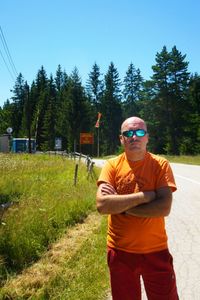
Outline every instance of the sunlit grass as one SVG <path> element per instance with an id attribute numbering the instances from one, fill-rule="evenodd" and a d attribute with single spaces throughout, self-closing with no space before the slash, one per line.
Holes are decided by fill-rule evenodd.
<path id="1" fill-rule="evenodd" d="M 0 200 L 2 204 L 6 199 L 14 203 L 4 214 L 1 220 L 0 233 L 0 255 L 2 256 L 4 264 L 0 266 L 0 273 L 1 277 L 6 266 L 7 272 L 11 272 L 18 271 L 37 260 L 48 247 L 48 245 L 57 239 L 66 231 L 67 227 L 83 221 L 88 214 L 95 209 L 96 179 L 88 176 L 85 165 L 80 162 L 79 166 L 77 186 L 74 186 L 74 177 L 75 161 L 66 159 L 60 157 L 44 155 L 23 155 L 0 155 Z"/>
<path id="2" fill-rule="evenodd" d="M 70 300 L 79 299 L 83 300 L 104 299 L 109 288 L 109 284 L 108 271 L 106 263 L 106 232 L 107 224 L 106 217 L 102 217 L 96 213 L 91 213 L 83 224 L 79 224 L 72 228 L 56 243 L 51 248 L 40 261 L 26 270 L 20 275 L 7 282 L 0 292 L 0 299 L 53 299 L 66 299 Z"/>
<path id="3" fill-rule="evenodd" d="M 166 158 L 171 162 L 176 163 L 191 164 L 196 165 L 200 165 L 200 155 L 192 156 L 185 156 L 183 155 L 179 156 L 165 155 Z"/>
<path id="4" fill-rule="evenodd" d="M 83 244 L 77 253 L 68 261 L 63 266 L 63 272 L 57 274 L 53 281 L 51 285 L 45 288 L 40 295 L 41 298 L 48 298 L 53 300 L 62 299 L 66 299 L 70 300 L 79 299 L 84 300 L 105 299 L 105 297 L 109 288 L 109 278 L 108 271 L 106 263 L 106 231 L 107 225 L 106 218 L 102 218 L 102 222 L 100 227 L 96 229 L 90 237 Z"/>

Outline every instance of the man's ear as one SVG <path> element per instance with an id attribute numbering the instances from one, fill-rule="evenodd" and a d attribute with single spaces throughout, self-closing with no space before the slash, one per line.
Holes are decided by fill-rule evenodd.
<path id="1" fill-rule="evenodd" d="M 124 139 L 122 135 L 119 136 L 121 145 L 124 145 Z"/>
<path id="2" fill-rule="evenodd" d="M 149 134 L 147 132 L 147 145 L 149 141 Z"/>

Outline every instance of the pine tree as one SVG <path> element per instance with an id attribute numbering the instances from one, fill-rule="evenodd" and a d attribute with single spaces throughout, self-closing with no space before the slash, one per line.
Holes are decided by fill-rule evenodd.
<path id="1" fill-rule="evenodd" d="M 138 115 L 139 111 L 138 102 L 139 101 L 141 100 L 143 83 L 143 79 L 141 75 L 141 73 L 139 69 L 135 69 L 135 68 L 132 62 L 129 66 L 123 81 L 124 85 L 123 93 L 124 99 L 123 105 L 124 109 L 124 116 L 125 118 Z"/>
<path id="2" fill-rule="evenodd" d="M 11 98 L 13 102 L 12 107 L 13 107 L 12 112 L 12 120 L 11 120 L 13 128 L 13 136 L 18 137 L 19 137 L 20 129 L 21 131 L 23 112 L 26 94 L 25 90 L 25 86 L 24 79 L 21 73 L 20 73 L 17 78 L 13 90 L 13 97 Z"/>
<path id="3" fill-rule="evenodd" d="M 32 116 L 32 108 L 30 96 L 30 90 L 29 86 L 27 82 L 25 82 L 24 87 L 24 104 L 23 111 L 22 122 L 20 132 L 20 136 L 24 137 L 28 137 L 29 141 L 29 146 L 28 150 L 30 154 L 32 150 L 31 147 L 31 134 Z"/>
<path id="4" fill-rule="evenodd" d="M 119 77 L 119 73 L 115 67 L 113 62 L 111 62 L 108 69 L 107 73 L 105 76 L 105 89 L 101 104 L 102 120 L 102 133 L 100 136 L 102 141 L 100 142 L 103 153 L 108 154 L 115 153 L 119 145 L 119 139 L 120 127 L 122 120 L 121 94 L 120 88 L 121 84 Z"/>
<path id="5" fill-rule="evenodd" d="M 46 109 L 44 115 L 44 121 L 42 131 L 43 142 L 41 145 L 41 149 L 44 151 L 50 150 L 54 150 L 55 144 L 55 130 L 56 110 L 56 91 L 54 83 L 53 77 L 51 74 L 50 79 L 48 85 L 48 92 L 47 96 L 48 100 Z"/>
<path id="6" fill-rule="evenodd" d="M 44 117 L 48 103 L 48 82 L 49 82 L 44 68 L 43 65 L 39 71 L 38 71 L 35 82 L 36 87 L 35 94 L 36 99 L 37 106 L 36 104 L 35 111 L 33 121 L 33 125 L 35 134 L 36 142 L 38 150 L 41 150 L 41 147 L 44 142 L 45 141 L 43 132 L 44 126 Z"/>
<path id="7" fill-rule="evenodd" d="M 67 143 L 68 139 L 66 131 L 66 113 L 67 107 L 66 103 L 68 102 L 67 96 L 68 84 L 69 79 L 68 76 L 65 71 L 61 71 L 63 70 L 59 64 L 56 72 L 56 76 L 54 80 L 55 82 L 55 89 L 56 93 L 55 104 L 56 109 L 54 113 L 55 113 L 55 136 L 61 138 L 62 142 L 62 145 L 63 149 L 67 149 Z"/>
<path id="8" fill-rule="evenodd" d="M 68 92 L 70 84 L 71 79 L 69 78 L 65 72 L 63 74 L 63 85 L 60 91 L 56 90 L 56 111 L 57 109 L 55 124 L 55 133 L 56 137 L 60 137 L 62 140 L 62 145 L 63 149 L 69 149 L 69 140 L 68 131 L 69 127 L 68 116 L 68 109 L 69 105 Z"/>
<path id="9" fill-rule="evenodd" d="M 169 75 L 170 81 L 170 101 L 169 101 L 171 116 L 171 123 L 169 129 L 170 134 L 169 142 L 167 148 L 167 152 L 174 154 L 180 154 L 180 149 L 184 133 L 184 128 L 187 124 L 187 119 L 186 115 L 188 104 L 188 86 L 189 80 L 188 63 L 189 62 L 185 61 L 186 55 L 182 55 L 177 49 L 175 45 L 170 53 Z"/>
<path id="10" fill-rule="evenodd" d="M 4 104 L 2 108 L 0 106 L 0 134 L 6 134 L 7 132 L 7 128 L 9 127 L 13 127 L 12 121 L 13 111 L 13 103 L 10 103 L 10 102 L 8 99 Z"/>
<path id="11" fill-rule="evenodd" d="M 196 73 L 193 75 L 191 75 L 189 85 L 188 97 L 189 103 L 187 103 L 187 109 L 185 112 L 187 122 L 185 122 L 184 131 L 184 133 L 182 137 L 180 151 L 181 154 L 191 154 L 195 155 L 200 153 L 200 76 Z"/>
<path id="12" fill-rule="evenodd" d="M 68 125 L 66 128 L 68 135 L 68 149 L 71 151 L 77 151 L 81 131 L 82 132 L 88 132 L 90 126 L 90 122 L 88 110 L 87 101 L 85 94 L 85 92 L 80 79 L 78 69 L 75 67 L 70 77 L 69 81 L 69 85 L 67 93 L 67 97 L 68 101 L 66 104 L 66 110 L 65 108 L 67 124 Z"/>
<path id="13" fill-rule="evenodd" d="M 156 149 L 161 153 L 164 152 L 171 154 L 179 154 L 179 149 L 181 142 L 181 138 L 183 131 L 184 125 L 184 121 L 183 114 L 185 109 L 187 90 L 188 81 L 189 77 L 189 73 L 187 72 L 188 62 L 185 62 L 185 55 L 183 55 L 177 50 L 175 46 L 173 47 L 171 52 L 168 52 L 166 47 L 164 46 L 161 53 L 157 53 L 156 58 L 156 65 L 152 66 L 154 73 L 152 77 L 154 83 L 154 87 L 156 95 L 154 101 L 154 107 L 157 114 L 157 121 L 159 125 L 159 133 L 158 142 L 159 148 Z"/>
<path id="14" fill-rule="evenodd" d="M 102 113 L 101 112 L 100 104 L 102 100 L 104 86 L 103 81 L 101 78 L 101 75 L 100 68 L 95 62 L 89 75 L 89 78 L 86 84 L 87 98 L 88 96 L 89 102 L 89 106 L 88 108 L 90 112 L 90 118 L 92 123 L 91 132 L 93 132 L 94 136 L 94 150 L 97 155 L 99 155 L 99 131 L 100 129 L 95 127 L 96 122 L 98 117 L 98 113 Z"/>
<path id="15" fill-rule="evenodd" d="M 86 89 L 91 100 L 91 104 L 93 105 L 97 112 L 98 112 L 99 108 L 99 103 L 100 103 L 103 91 L 103 82 L 100 78 L 101 75 L 99 66 L 95 63 L 93 64 L 92 70 L 89 74 L 89 78 L 87 82 Z"/>
<path id="16" fill-rule="evenodd" d="M 61 65 L 58 65 L 58 67 L 56 71 L 55 83 L 55 87 L 57 92 L 61 93 L 62 89 L 63 89 L 64 81 L 64 74 L 62 70 Z"/>

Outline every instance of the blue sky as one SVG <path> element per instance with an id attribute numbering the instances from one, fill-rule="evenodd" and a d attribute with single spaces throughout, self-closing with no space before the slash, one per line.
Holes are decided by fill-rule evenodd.
<path id="1" fill-rule="evenodd" d="M 76 65 L 84 86 L 94 62 L 98 64 L 103 75 L 107 72 L 110 61 L 114 62 L 122 80 L 131 62 L 141 70 L 141 75 L 148 80 L 152 74 L 151 66 L 155 64 L 156 53 L 161 51 L 165 44 L 169 52 L 174 45 L 183 54 L 187 54 L 186 59 L 189 63 L 188 71 L 200 73 L 200 41 L 199 37 L 200 25 L 200 0 L 194 0 L 142 0 L 138 1 L 130 0 L 62 0 L 53 1 L 47 0 L 36 0 L 32 1 L 24 0 L 8 0 L 1 1 L 0 14 L 0 24 L 18 74 L 20 71 L 29 85 L 34 80 L 39 69 L 43 65 L 48 75 L 55 75 L 58 63 L 69 75 Z M 12 96 L 11 90 L 15 82 L 8 70 L 2 57 L 7 61 L 7 65 L 11 68 L 1 41 L 0 41 L 0 85 L 0 106 Z"/>

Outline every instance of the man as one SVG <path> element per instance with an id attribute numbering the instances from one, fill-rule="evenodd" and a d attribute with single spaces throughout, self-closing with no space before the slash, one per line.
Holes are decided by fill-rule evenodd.
<path id="1" fill-rule="evenodd" d="M 130 117 L 124 121 L 121 127 L 120 141 L 124 148 L 124 153 L 115 158 L 108 160 L 101 172 L 98 182 L 98 189 L 96 198 L 98 211 L 102 214 L 108 214 L 108 235 L 107 240 L 108 254 L 108 263 L 110 271 L 110 277 L 113 300 L 137 300 L 141 299 L 141 292 L 140 277 L 142 276 L 147 296 L 149 300 L 178 300 L 174 269 L 173 268 L 172 257 L 168 250 L 164 219 L 170 212 L 172 201 L 172 194 L 176 189 L 173 173 L 167 160 L 151 153 L 146 150 L 148 139 L 147 127 L 145 121 L 137 117 Z"/>

